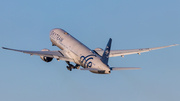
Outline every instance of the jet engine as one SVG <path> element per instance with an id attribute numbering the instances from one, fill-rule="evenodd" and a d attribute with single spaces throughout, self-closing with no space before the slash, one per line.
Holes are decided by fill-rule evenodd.
<path id="1" fill-rule="evenodd" d="M 44 56 L 40 56 L 41 59 L 46 62 L 50 62 L 54 59 L 53 58 Z M 51 51 L 48 49 L 43 49 L 40 51 Z"/>
<path id="2" fill-rule="evenodd" d="M 102 54 L 99 54 L 97 51 L 103 50 L 102 51 L 104 50 L 101 48 L 97 48 L 93 50 L 97 55 L 102 56 Z"/>

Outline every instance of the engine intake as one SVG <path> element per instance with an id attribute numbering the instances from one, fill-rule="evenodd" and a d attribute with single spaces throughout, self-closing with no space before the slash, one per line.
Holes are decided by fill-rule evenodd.
<path id="1" fill-rule="evenodd" d="M 40 56 L 41 59 L 46 62 L 50 62 L 54 59 L 53 58 L 44 56 Z M 40 51 L 51 51 L 48 49 L 43 49 Z"/>

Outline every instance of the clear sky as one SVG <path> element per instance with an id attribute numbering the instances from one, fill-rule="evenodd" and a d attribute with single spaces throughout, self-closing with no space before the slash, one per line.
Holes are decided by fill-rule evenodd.
<path id="1" fill-rule="evenodd" d="M 98 47 L 105 48 L 105 47 L 110 36 L 113 40 L 112 45 L 112 49 L 130 49 L 154 47 L 163 46 L 173 44 L 180 44 L 180 0 L 40 0 L 0 0 L 0 46 L 18 49 L 29 50 L 40 50 L 44 48 L 47 48 L 51 50 L 58 50 L 58 48 L 51 45 L 49 38 L 49 32 L 54 28 L 62 28 L 89 47 L 89 48 L 94 49 Z M 180 101 L 180 95 L 180 46 L 173 47 L 144 53 L 140 56 L 138 55 L 129 55 L 122 58 L 120 57 L 110 58 L 109 63 L 110 66 L 137 67 L 141 67 L 141 70 L 121 71 L 114 71 L 109 75 L 102 75 L 94 74 L 88 71 L 73 70 L 71 72 L 66 69 L 67 64 L 63 61 L 58 62 L 54 59 L 51 63 L 46 63 L 37 56 L 32 57 L 26 54 L 0 49 L 0 101 Z"/>

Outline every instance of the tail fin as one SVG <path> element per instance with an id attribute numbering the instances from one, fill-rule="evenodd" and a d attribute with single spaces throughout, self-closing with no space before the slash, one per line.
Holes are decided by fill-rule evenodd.
<path id="1" fill-rule="evenodd" d="M 101 60 L 104 64 L 108 65 L 109 56 L 110 52 L 112 39 L 110 38 L 107 45 L 101 58 Z"/>

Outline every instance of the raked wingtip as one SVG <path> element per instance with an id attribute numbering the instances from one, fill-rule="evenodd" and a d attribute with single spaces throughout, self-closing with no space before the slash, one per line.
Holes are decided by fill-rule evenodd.
<path id="1" fill-rule="evenodd" d="M 180 45 L 178 44 L 172 44 L 174 45 L 169 45 L 169 47 L 176 46 Z"/>
<path id="2" fill-rule="evenodd" d="M 178 46 L 180 44 L 174 44 L 174 46 Z"/>

